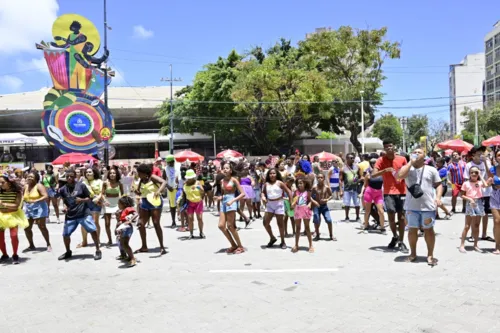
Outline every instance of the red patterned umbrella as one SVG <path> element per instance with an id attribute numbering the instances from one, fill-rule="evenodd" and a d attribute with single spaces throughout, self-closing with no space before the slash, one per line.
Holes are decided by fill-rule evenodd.
<path id="1" fill-rule="evenodd" d="M 88 154 L 78 153 L 69 153 L 61 155 L 52 162 L 53 165 L 62 165 L 69 162 L 70 164 L 74 164 L 87 162 L 92 161 L 97 161 L 97 159 L 92 156 Z"/>
<path id="2" fill-rule="evenodd" d="M 243 154 L 240 153 L 236 151 L 232 150 L 225 150 L 216 155 L 216 157 L 220 159 L 227 158 L 239 157 L 243 157 Z"/>
<path id="3" fill-rule="evenodd" d="M 466 152 L 472 149 L 473 145 L 459 139 L 453 139 L 455 140 L 451 140 L 440 143 L 437 146 L 442 149 L 451 149 L 455 151 L 462 152 Z"/>
<path id="4" fill-rule="evenodd" d="M 498 135 L 496 136 L 483 141 L 482 144 L 482 145 L 487 147 L 490 146 L 496 146 L 500 145 L 500 135 Z"/>
<path id="5" fill-rule="evenodd" d="M 332 161 L 338 159 L 338 156 L 335 155 L 331 153 L 325 152 L 324 151 L 322 152 L 311 156 L 311 160 L 314 160 L 314 156 L 318 156 L 320 162 Z"/>
<path id="6" fill-rule="evenodd" d="M 186 150 L 185 150 L 174 155 L 175 160 L 178 162 L 184 162 L 188 160 L 192 162 L 196 162 L 203 161 L 204 159 L 204 157 L 192 151 Z"/>

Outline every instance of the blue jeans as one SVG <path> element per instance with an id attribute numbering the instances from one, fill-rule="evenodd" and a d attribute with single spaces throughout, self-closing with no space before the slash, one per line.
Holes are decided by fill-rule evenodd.
<path id="1" fill-rule="evenodd" d="M 359 196 L 358 192 L 355 190 L 350 190 L 344 192 L 343 202 L 344 206 L 356 207 L 360 207 L 360 203 Z M 352 204 L 351 206 L 351 202 L 352 200 Z"/>
<path id="2" fill-rule="evenodd" d="M 221 202 L 220 211 L 221 213 L 225 213 L 235 211 L 239 210 L 238 209 L 238 204 L 239 203 L 235 202 L 228 206 L 227 203 L 235 198 L 235 194 L 224 194 Z"/>
<path id="3" fill-rule="evenodd" d="M 418 229 L 422 228 L 424 229 L 428 229 L 432 228 L 435 224 L 435 220 L 436 212 L 434 211 L 407 211 L 406 214 L 407 223 L 409 228 L 414 228 Z M 430 220 L 431 221 L 427 223 L 426 220 Z"/>
<path id="4" fill-rule="evenodd" d="M 316 223 L 320 223 L 321 221 L 321 216 L 322 214 L 324 218 L 326 223 L 332 223 L 332 220 L 330 215 L 330 211 L 327 204 L 323 205 L 318 206 L 320 207 L 314 207 L 313 210 L 313 214 L 314 214 L 313 218 L 313 222 Z"/>
<path id="5" fill-rule="evenodd" d="M 89 233 L 93 232 L 97 230 L 96 227 L 94 220 L 91 215 L 88 215 L 88 216 L 71 220 L 66 220 L 64 224 L 63 233 L 63 237 L 69 237 L 75 231 L 78 226 L 79 225 L 80 225 Z"/>

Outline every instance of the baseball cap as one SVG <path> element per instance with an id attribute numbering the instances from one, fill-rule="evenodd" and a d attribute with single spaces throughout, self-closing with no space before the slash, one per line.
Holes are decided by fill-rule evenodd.
<path id="1" fill-rule="evenodd" d="M 187 179 L 193 179 L 197 177 L 197 176 L 194 170 L 190 169 L 189 168 L 186 172 L 185 177 Z"/>
<path id="2" fill-rule="evenodd" d="M 168 155 L 166 158 L 166 162 L 174 162 L 175 160 L 174 156 L 172 155 Z"/>

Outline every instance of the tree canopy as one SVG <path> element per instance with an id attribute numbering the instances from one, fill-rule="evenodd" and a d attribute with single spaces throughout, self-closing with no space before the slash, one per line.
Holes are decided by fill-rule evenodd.
<path id="1" fill-rule="evenodd" d="M 429 135 L 429 121 L 427 115 L 413 115 L 407 119 L 407 129 L 408 137 L 407 141 L 409 142 L 408 146 L 415 144 L 420 142 L 420 137 L 427 136 Z"/>
<path id="2" fill-rule="evenodd" d="M 385 40 L 387 29 L 357 30 L 348 27 L 341 27 L 337 30 L 315 34 L 293 46 L 289 40 L 282 39 L 265 51 L 257 46 L 244 55 L 232 50 L 227 57 L 219 57 L 216 62 L 205 65 L 203 70 L 197 73 L 192 86 L 181 91 L 175 104 L 173 113 L 175 130 L 187 133 L 200 132 L 206 134 L 214 133 L 222 140 L 236 142 L 240 149 L 260 153 L 276 152 L 283 149 L 292 150 L 293 142 L 304 134 L 315 137 L 319 130 L 342 134 L 347 130 L 350 134 L 350 140 L 359 152 L 362 148 L 357 136 L 361 133 L 361 96 L 364 96 L 365 128 L 373 124 L 376 107 L 382 103 L 382 95 L 379 90 L 384 79 L 382 68 L 384 61 L 389 58 L 400 58 L 400 44 Z M 165 102 L 158 113 L 163 132 L 169 131 L 169 103 Z"/>
<path id="3" fill-rule="evenodd" d="M 491 108 L 484 110 L 477 110 L 478 114 L 478 125 L 479 143 L 498 134 L 498 124 L 500 124 L 500 103 L 499 103 Z M 464 117 L 464 123 L 463 121 L 464 128 L 461 133 L 464 141 L 474 144 L 475 126 L 475 110 L 466 107 L 461 115 Z"/>
<path id="4" fill-rule="evenodd" d="M 387 114 L 378 119 L 375 123 L 373 129 L 373 134 L 382 140 L 388 140 L 392 141 L 395 145 L 400 146 L 402 145 L 403 133 L 400 123 L 398 118 L 391 114 Z"/>

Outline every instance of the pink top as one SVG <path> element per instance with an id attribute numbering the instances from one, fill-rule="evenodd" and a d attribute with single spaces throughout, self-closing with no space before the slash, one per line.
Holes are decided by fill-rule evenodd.
<path id="1" fill-rule="evenodd" d="M 465 182 L 464 182 L 461 188 L 462 191 L 464 191 L 466 196 L 470 198 L 477 199 L 481 198 L 483 197 L 482 193 L 483 183 L 478 181 L 474 183 L 469 182 L 471 181 L 467 181 Z"/>

